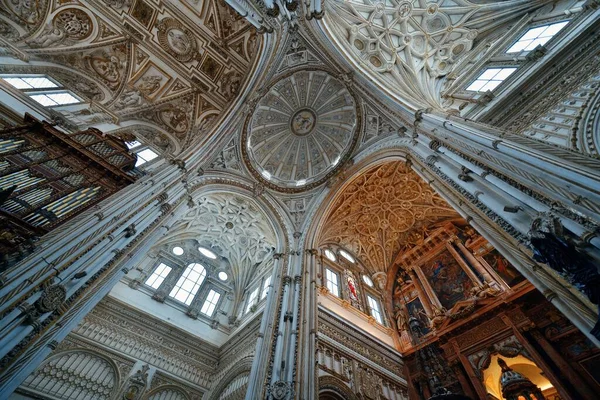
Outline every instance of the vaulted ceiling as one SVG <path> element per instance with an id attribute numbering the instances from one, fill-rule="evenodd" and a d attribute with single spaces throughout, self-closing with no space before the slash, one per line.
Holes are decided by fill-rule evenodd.
<path id="1" fill-rule="evenodd" d="M 476 45 L 486 42 L 491 43 L 503 35 L 500 27 L 509 21 L 514 20 L 550 1 L 546 0 L 473 1 L 463 0 L 443 0 L 432 2 L 421 0 L 391 0 L 384 2 L 369 0 L 333 0 L 326 2 L 325 25 L 343 53 L 347 55 L 370 77 L 407 102 L 419 107 L 444 108 L 441 92 L 446 77 L 459 74 L 460 63 L 476 55 L 471 51 Z"/>
<path id="2" fill-rule="evenodd" d="M 403 161 L 395 161 L 371 168 L 352 180 L 335 199 L 331 210 L 323 222 L 323 227 L 318 242 L 323 245 L 335 243 L 353 252 L 372 274 L 378 272 L 386 272 L 393 262 L 398 252 L 419 242 L 437 223 L 461 217 L 408 166 Z"/>
<path id="3" fill-rule="evenodd" d="M 169 231 L 168 238 L 174 238 L 178 240 L 191 239 L 197 240 L 201 246 L 207 247 L 225 259 L 231 272 L 235 300 L 240 301 L 247 285 L 258 272 L 270 265 L 277 241 L 272 227 L 267 216 L 250 200 L 244 197 L 230 193 L 217 193 L 203 196 L 196 200 L 194 207 L 187 211 Z"/>
<path id="4" fill-rule="evenodd" d="M 161 3 L 160 7 L 146 1 L 110 0 L 89 0 L 77 3 L 54 0 L 27 1 L 0 0 L 0 36 L 28 54 L 29 64 L 2 66 L 3 73 L 36 72 L 48 74 L 86 100 L 93 100 L 92 107 L 71 112 L 67 117 L 83 126 L 102 123 L 136 124 L 145 128 L 146 141 L 161 143 L 162 147 L 176 153 L 186 146 L 204 140 L 242 88 L 251 69 L 261 41 L 256 29 L 222 0 L 188 0 Z"/>

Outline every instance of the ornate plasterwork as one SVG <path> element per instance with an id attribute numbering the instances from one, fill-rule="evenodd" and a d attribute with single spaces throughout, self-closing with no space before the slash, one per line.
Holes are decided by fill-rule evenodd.
<path id="1" fill-rule="evenodd" d="M 418 105 L 443 108 L 439 91 L 441 79 L 452 72 L 473 47 L 475 40 L 500 24 L 523 15 L 528 11 L 543 4 L 545 0 L 516 0 L 479 4 L 465 0 L 445 0 L 434 2 L 399 0 L 384 2 L 365 0 L 337 0 L 325 2 L 326 27 L 338 40 L 344 51 L 366 70 L 372 78 L 389 87 L 392 92 Z"/>
<path id="2" fill-rule="evenodd" d="M 276 244 L 275 234 L 267 216 L 252 202 L 238 195 L 220 193 L 222 194 L 208 194 L 198 199 L 195 206 L 183 215 L 175 225 L 171 228 L 169 238 L 177 238 L 182 239 L 188 237 L 196 239 L 200 245 L 210 248 L 217 254 L 225 259 L 230 265 L 236 305 L 241 298 L 247 285 L 257 272 L 271 263 Z"/>
<path id="3" fill-rule="evenodd" d="M 365 265 L 371 273 L 387 271 L 399 251 L 419 240 L 430 229 L 436 224 L 448 219 L 457 218 L 458 214 L 415 173 L 404 162 L 396 161 L 372 168 L 357 177 L 340 192 L 323 224 L 323 228 L 318 241 L 323 244 L 336 243 L 352 251 Z"/>
<path id="4" fill-rule="evenodd" d="M 214 0 L 181 3 L 167 2 L 158 6 L 146 1 L 112 0 L 86 0 L 78 3 L 17 0 L 0 0 L 0 38 L 10 41 L 11 47 L 6 50 L 7 54 L 28 61 L 27 68 L 41 68 L 65 87 L 80 94 L 83 84 L 63 80 L 52 72 L 67 68 L 81 72 L 86 78 L 81 80 L 92 89 L 85 100 L 95 100 L 105 118 L 89 114 L 76 116 L 74 123 L 79 127 L 102 123 L 119 123 L 124 126 L 143 120 L 173 135 L 176 139 L 175 148 L 183 148 L 193 142 L 204 140 L 238 95 L 252 67 L 261 39 L 254 28 L 225 2 Z M 96 89 L 87 83 L 88 79 L 100 88 Z M 73 120 L 72 115 L 65 115 L 66 119 Z"/>
<path id="5" fill-rule="evenodd" d="M 267 94 L 260 99 L 247 125 L 246 137 L 243 141 L 248 158 L 250 168 L 256 171 L 259 178 L 269 184 L 285 188 L 303 189 L 308 185 L 323 181 L 342 161 L 352 148 L 356 137 L 357 116 L 356 101 L 346 86 L 323 70 L 303 70 L 285 77 L 273 85 Z"/>

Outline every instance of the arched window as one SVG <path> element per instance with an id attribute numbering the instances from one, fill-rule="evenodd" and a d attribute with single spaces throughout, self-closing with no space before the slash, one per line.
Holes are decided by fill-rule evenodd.
<path id="1" fill-rule="evenodd" d="M 195 263 L 191 263 L 186 269 L 170 293 L 169 296 L 187 305 L 190 305 L 193 299 L 204 280 L 206 276 L 206 270 L 201 264 Z"/>

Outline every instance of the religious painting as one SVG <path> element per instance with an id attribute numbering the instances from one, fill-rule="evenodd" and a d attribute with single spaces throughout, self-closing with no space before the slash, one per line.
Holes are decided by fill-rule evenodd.
<path id="1" fill-rule="evenodd" d="M 524 277 L 509 263 L 507 259 L 502 256 L 497 250 L 494 250 L 483 256 L 485 260 L 494 270 L 509 286 L 513 286 L 520 282 L 524 280 Z"/>
<path id="2" fill-rule="evenodd" d="M 469 290 L 473 287 L 473 283 L 462 268 L 457 261 L 447 249 L 439 254 L 430 262 L 421 267 L 430 284 L 443 307 L 449 310 L 459 301 L 466 299 L 468 296 Z"/>
<path id="3" fill-rule="evenodd" d="M 407 308 L 409 316 L 417 319 L 420 323 L 421 329 L 424 335 L 430 332 L 430 321 L 420 300 L 417 296 L 416 298 L 407 304 Z M 409 321 L 409 327 L 410 325 L 410 319 Z"/>

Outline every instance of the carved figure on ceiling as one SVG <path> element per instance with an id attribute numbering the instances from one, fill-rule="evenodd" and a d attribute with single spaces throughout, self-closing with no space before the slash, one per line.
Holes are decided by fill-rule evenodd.
<path id="1" fill-rule="evenodd" d="M 26 40 L 27 45 L 36 48 L 46 48 L 60 44 L 68 44 L 79 40 L 83 40 L 90 36 L 93 30 L 93 25 L 89 16 L 83 10 L 72 8 L 67 8 L 57 13 L 50 23 L 46 27 L 41 34 L 34 38 Z M 72 40 L 65 41 L 67 38 Z"/>
<path id="2" fill-rule="evenodd" d="M 164 78 L 162 76 L 154 75 L 146 76 L 141 78 L 142 83 L 137 86 L 137 88 L 144 96 L 149 96 L 155 93 L 161 86 L 161 82 Z"/>
<path id="3" fill-rule="evenodd" d="M 4 0 L 4 3 L 11 19 L 23 26 L 32 32 L 38 24 L 42 22 L 47 4 L 47 2 L 43 0 Z"/>
<path id="4" fill-rule="evenodd" d="M 61 43 L 66 36 L 67 36 L 66 32 L 52 25 L 48 25 L 40 35 L 35 38 L 29 39 L 25 42 L 30 46 L 34 48 L 38 47 L 43 48 L 49 47 L 55 44 Z"/>
<path id="5" fill-rule="evenodd" d="M 117 89 L 121 83 L 126 73 L 127 59 L 126 53 L 127 49 L 125 45 L 116 45 L 109 48 L 96 51 L 84 56 L 83 58 L 86 70 L 89 70 L 96 75 L 111 89 Z"/>
<path id="6" fill-rule="evenodd" d="M 135 88 L 127 88 L 115 103 L 116 109 L 122 110 L 133 107 L 140 106 L 143 102 L 143 97 L 139 90 Z"/>
<path id="7" fill-rule="evenodd" d="M 184 26 L 181 22 L 171 18 L 164 18 L 157 24 L 158 32 L 158 41 L 163 49 L 177 60 L 183 62 L 189 62 L 195 56 L 197 45 L 195 35 Z"/>

